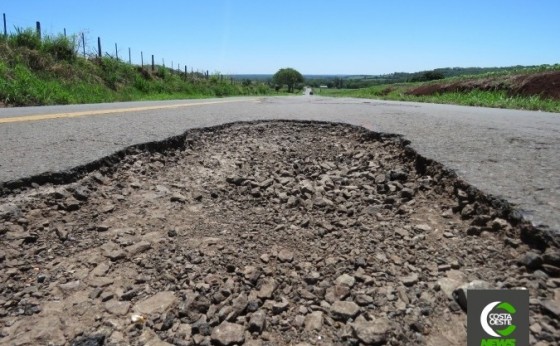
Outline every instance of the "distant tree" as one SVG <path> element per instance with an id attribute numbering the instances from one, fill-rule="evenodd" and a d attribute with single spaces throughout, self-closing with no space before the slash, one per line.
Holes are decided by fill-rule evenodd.
<path id="1" fill-rule="evenodd" d="M 445 75 L 441 72 L 437 71 L 428 71 L 421 73 L 417 73 L 412 77 L 410 81 L 413 82 L 420 82 L 437 80 L 444 79 Z"/>
<path id="2" fill-rule="evenodd" d="M 272 79 L 275 84 L 280 86 L 284 85 L 288 85 L 288 92 L 294 92 L 294 86 L 298 83 L 303 83 L 304 79 L 300 72 L 292 68 L 283 68 L 278 71 L 273 77 Z"/>
<path id="3" fill-rule="evenodd" d="M 425 73 L 424 76 L 428 81 L 434 80 L 438 80 L 446 78 L 442 72 L 434 71 L 429 71 Z"/>

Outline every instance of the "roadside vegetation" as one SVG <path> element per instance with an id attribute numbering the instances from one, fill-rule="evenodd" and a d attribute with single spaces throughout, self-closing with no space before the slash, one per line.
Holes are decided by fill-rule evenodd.
<path id="1" fill-rule="evenodd" d="M 322 88 L 316 89 L 317 94 L 324 96 L 351 97 L 392 100 L 465 105 L 515 109 L 538 110 L 552 112 L 560 112 L 560 65 L 547 65 L 543 66 L 522 68 L 521 67 L 505 68 L 475 75 L 459 75 L 452 77 L 446 77 L 436 70 L 414 75 L 415 81 L 396 83 L 386 83 L 355 89 L 344 88 L 344 79 L 332 80 L 333 84 L 340 83 L 343 87 Z"/>
<path id="2" fill-rule="evenodd" d="M 218 74 L 210 75 L 197 72 L 184 73 L 157 65 L 152 72 L 151 66 L 135 66 L 109 56 L 101 58 L 89 56 L 87 59 L 78 54 L 78 47 L 75 37 L 65 37 L 64 35 L 39 37 L 33 29 L 16 29 L 16 32 L 6 36 L 0 35 L 0 104 L 17 106 L 111 102 L 116 101 L 172 99 L 277 94 L 267 83 L 255 81 L 236 81 Z"/>

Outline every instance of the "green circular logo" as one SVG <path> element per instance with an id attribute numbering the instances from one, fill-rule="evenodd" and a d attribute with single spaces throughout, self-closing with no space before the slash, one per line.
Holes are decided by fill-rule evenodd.
<path id="1" fill-rule="evenodd" d="M 483 309 L 480 318 L 480 322 L 483 329 L 490 336 L 498 338 L 502 337 L 506 337 L 513 333 L 516 329 L 516 326 L 512 322 L 513 320 L 512 315 L 516 313 L 516 309 L 508 302 L 503 302 L 497 301 L 489 304 Z"/>

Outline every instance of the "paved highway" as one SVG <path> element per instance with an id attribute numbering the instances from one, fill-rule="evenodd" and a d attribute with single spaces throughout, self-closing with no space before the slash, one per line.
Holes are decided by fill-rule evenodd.
<path id="1" fill-rule="evenodd" d="M 12 108 L 0 109 L 0 183 L 46 172 L 62 171 L 107 155 L 130 145 L 157 140 L 183 133 L 186 129 L 209 126 L 231 122 L 265 119 L 317 120 L 343 122 L 362 126 L 376 131 L 402 134 L 419 153 L 445 164 L 478 188 L 494 195 L 501 196 L 518 205 L 535 224 L 546 224 L 555 230 L 560 230 L 560 114 L 457 106 L 310 96 L 291 97 L 234 98 L 222 99 L 115 103 L 107 104 Z"/>

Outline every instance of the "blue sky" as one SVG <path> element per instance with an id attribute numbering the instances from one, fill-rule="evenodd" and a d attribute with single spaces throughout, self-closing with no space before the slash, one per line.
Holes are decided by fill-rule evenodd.
<path id="1" fill-rule="evenodd" d="M 45 33 L 60 33 L 65 27 L 68 33 L 85 32 L 89 51 L 96 49 L 97 36 L 101 37 L 104 51 L 114 54 L 114 43 L 119 45 L 119 55 L 128 59 L 128 47 L 132 50 L 132 62 L 140 63 L 140 51 L 144 52 L 145 61 L 154 53 L 157 62 L 192 67 L 196 70 L 207 70 L 227 74 L 274 73 L 281 67 L 294 67 L 304 74 L 381 74 L 399 71 L 411 72 L 442 67 L 480 67 L 551 64 L 560 63 L 560 0 L 474 0 L 464 1 L 442 0 L 307 0 L 303 1 L 209 0 L 202 1 L 174 0 L 145 1 L 113 0 L 82 1 L 78 0 L 5 0 L 0 3 L 0 12 L 7 14 L 8 30 L 13 31 L 14 27 L 31 27 L 39 20 Z"/>

